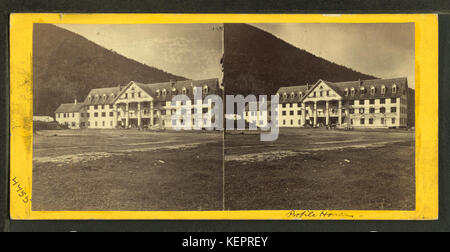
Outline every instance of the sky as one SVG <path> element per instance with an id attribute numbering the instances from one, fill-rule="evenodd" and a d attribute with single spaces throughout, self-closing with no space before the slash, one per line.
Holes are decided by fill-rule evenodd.
<path id="1" fill-rule="evenodd" d="M 305 50 L 315 55 L 366 74 L 381 78 L 386 78 L 407 77 L 409 86 L 414 88 L 415 84 L 415 44 L 414 23 L 393 23 L 387 24 L 383 23 L 369 24 L 331 23 L 283 23 L 279 24 L 269 23 L 250 24 L 271 33 L 277 37 L 297 47 Z"/>
<path id="2" fill-rule="evenodd" d="M 214 28 L 220 26 L 220 24 L 105 24 L 58 24 L 57 26 L 76 33 L 99 45 L 112 50 L 124 56 L 153 67 L 155 67 L 170 73 L 192 79 L 204 79 L 217 78 L 222 79 L 222 68 L 220 62 L 222 55 L 222 32 Z"/>

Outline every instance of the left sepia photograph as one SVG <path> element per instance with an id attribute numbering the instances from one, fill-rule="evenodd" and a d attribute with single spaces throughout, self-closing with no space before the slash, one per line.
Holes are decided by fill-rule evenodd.
<path id="1" fill-rule="evenodd" d="M 223 55 L 223 24 L 44 24 L 34 23 L 33 28 L 33 132 L 32 211 L 203 211 L 223 209 L 223 131 L 208 129 L 214 104 L 205 98 L 211 95 L 223 97 L 221 60 Z M 175 117 L 179 104 L 174 104 L 172 98 L 178 94 L 189 98 L 183 109 L 193 112 L 192 121 L 188 122 Z M 197 130 L 184 130 L 174 129 L 174 125 L 188 126 Z M 200 103 L 193 97 L 199 93 L 204 102 Z"/>

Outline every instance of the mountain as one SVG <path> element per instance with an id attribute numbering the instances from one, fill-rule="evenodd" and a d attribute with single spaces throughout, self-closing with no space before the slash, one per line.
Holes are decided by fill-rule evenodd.
<path id="1" fill-rule="evenodd" d="M 60 104 L 73 102 L 74 98 L 82 102 L 91 89 L 96 88 L 109 87 L 128 84 L 131 80 L 144 83 L 163 82 L 173 80 L 187 80 L 183 77 L 171 74 L 159 69 L 146 65 L 125 57 L 111 50 L 106 49 L 77 34 L 50 24 L 35 24 L 33 28 L 33 95 L 34 115 L 52 115 Z"/>
<path id="2" fill-rule="evenodd" d="M 222 59 L 222 65 L 224 72 L 223 82 L 226 94 L 241 94 L 245 95 L 252 94 L 256 95 L 265 94 L 275 94 L 278 89 L 283 86 L 287 86 L 313 84 L 322 79 L 334 82 L 370 79 L 375 79 L 376 77 L 358 72 L 344 66 L 339 65 L 316 56 L 304 50 L 297 48 L 267 32 L 247 24 L 224 24 L 224 55 Z"/>

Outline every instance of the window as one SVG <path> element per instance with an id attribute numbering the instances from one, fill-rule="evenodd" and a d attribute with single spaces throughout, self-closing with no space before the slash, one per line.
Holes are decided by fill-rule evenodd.
<path id="1" fill-rule="evenodd" d="M 285 116 L 286 116 L 286 111 L 282 111 L 282 115 Z"/>
<path id="2" fill-rule="evenodd" d="M 298 95 L 300 98 L 304 95 L 303 94 L 302 92 L 299 92 Z"/>
<path id="3" fill-rule="evenodd" d="M 360 114 L 364 114 L 364 108 L 360 108 L 359 111 Z"/>
<path id="4" fill-rule="evenodd" d="M 313 97 L 316 97 L 316 92 L 313 92 Z"/>
<path id="5" fill-rule="evenodd" d="M 327 91 L 327 96 L 330 96 L 330 91 Z"/>
<path id="6" fill-rule="evenodd" d="M 102 117 L 106 117 L 106 112 L 102 112 Z"/>
<path id="7" fill-rule="evenodd" d="M 375 104 L 375 100 L 374 99 L 370 99 L 370 104 L 373 104 L 371 105 Z"/>
<path id="8" fill-rule="evenodd" d="M 385 113 L 386 112 L 386 108 L 385 107 L 381 107 L 380 109 L 380 113 Z"/>
<path id="9" fill-rule="evenodd" d="M 295 98 L 295 93 L 293 91 L 290 96 L 292 100 L 293 99 Z"/>
<path id="10" fill-rule="evenodd" d="M 94 117 L 98 117 L 98 112 L 95 112 L 94 115 Z"/>
<path id="11" fill-rule="evenodd" d="M 396 118 L 392 118 L 392 124 L 395 124 L 396 122 Z"/>
<path id="12" fill-rule="evenodd" d="M 320 97 L 324 96 L 323 95 L 323 91 L 320 91 Z"/>
<path id="13" fill-rule="evenodd" d="M 103 128 L 105 125 L 105 121 L 103 121 L 102 124 Z"/>
<path id="14" fill-rule="evenodd" d="M 98 126 L 98 122 L 96 120 L 95 125 L 96 128 Z"/>
<path id="15" fill-rule="evenodd" d="M 397 101 L 397 99 L 395 98 L 391 98 L 391 103 L 396 103 Z"/>
<path id="16" fill-rule="evenodd" d="M 363 125 L 365 124 L 365 119 L 363 118 L 361 119 L 360 120 L 360 124 Z"/>
<path id="17" fill-rule="evenodd" d="M 297 115 L 301 115 L 303 113 L 301 112 L 303 111 L 299 110 L 297 111 Z"/>
<path id="18" fill-rule="evenodd" d="M 164 96 L 165 97 L 167 93 L 166 89 L 163 89 L 162 92 L 162 96 Z"/>
<path id="19" fill-rule="evenodd" d="M 375 114 L 375 108 L 370 108 L 369 111 L 369 113 L 373 114 L 374 112 Z"/>
<path id="20" fill-rule="evenodd" d="M 286 104 L 282 104 L 282 108 L 286 108 Z"/>
<path id="21" fill-rule="evenodd" d="M 346 97 L 347 96 L 349 95 L 349 92 L 348 88 L 346 88 L 344 93 Z"/>
<path id="22" fill-rule="evenodd" d="M 85 125 L 84 121 L 83 123 L 82 121 L 80 124 L 81 127 L 84 127 Z"/>
<path id="23" fill-rule="evenodd" d="M 360 89 L 360 94 L 365 94 L 365 89 L 366 88 L 362 87 Z"/>
<path id="24" fill-rule="evenodd" d="M 208 108 L 203 108 L 202 111 L 204 114 L 207 113 L 208 113 Z"/>
<path id="25" fill-rule="evenodd" d="M 139 92 L 137 93 L 139 98 L 141 97 L 141 92 Z"/>
<path id="26" fill-rule="evenodd" d="M 90 113 L 86 113 L 86 115 L 89 119 L 90 116 Z"/>
<path id="27" fill-rule="evenodd" d="M 395 113 L 397 111 L 396 107 L 391 107 L 391 113 Z"/>
<path id="28" fill-rule="evenodd" d="M 286 125 L 286 121 L 284 119 L 283 121 L 283 125 Z"/>
<path id="29" fill-rule="evenodd" d="M 383 85 L 381 88 L 381 93 L 383 96 L 386 92 L 386 87 Z"/>
<path id="30" fill-rule="evenodd" d="M 354 96 L 355 94 L 355 89 L 353 87 L 351 90 L 351 95 Z"/>
<path id="31" fill-rule="evenodd" d="M 352 125 L 354 124 L 353 119 L 350 120 L 350 121 L 351 126 Z"/>
<path id="32" fill-rule="evenodd" d="M 110 112 L 109 115 L 111 117 L 113 117 L 114 116 L 114 112 Z"/>
<path id="33" fill-rule="evenodd" d="M 397 91 L 397 87 L 395 83 L 392 87 L 392 93 L 396 93 Z"/>
<path id="34" fill-rule="evenodd" d="M 371 124 L 372 125 L 374 121 L 374 119 L 373 118 L 369 118 L 369 124 Z"/>
<path id="35" fill-rule="evenodd" d="M 384 125 L 385 123 L 385 119 L 383 118 L 381 118 L 381 124 Z"/>
<path id="36" fill-rule="evenodd" d="M 94 110 L 97 110 L 98 109 L 98 105 L 95 105 L 94 108 Z"/>
<path id="37" fill-rule="evenodd" d="M 72 117 L 75 117 L 75 113 L 72 113 Z"/>
<path id="38" fill-rule="evenodd" d="M 105 105 L 102 105 L 102 109 L 105 109 Z"/>
<path id="39" fill-rule="evenodd" d="M 374 88 L 372 85 L 371 90 L 370 92 L 372 96 L 373 95 L 377 92 L 376 91 L 375 86 Z"/>
<path id="40" fill-rule="evenodd" d="M 131 98 L 135 98 L 135 93 L 131 93 Z"/>
<path id="41" fill-rule="evenodd" d="M 366 104 L 365 103 L 365 100 L 359 100 L 359 104 L 362 105 Z"/>
<path id="42" fill-rule="evenodd" d="M 381 98 L 380 100 L 380 104 L 385 104 L 386 101 L 385 98 Z"/>
<path id="43" fill-rule="evenodd" d="M 293 125 L 293 120 L 292 121 L 291 119 L 290 124 Z"/>
<path id="44" fill-rule="evenodd" d="M 355 113 L 355 109 L 353 108 L 351 108 L 349 112 L 350 114 L 354 114 Z"/>
<path id="45" fill-rule="evenodd" d="M 75 127 L 76 126 L 75 122 L 72 122 L 72 127 Z"/>
<path id="46" fill-rule="evenodd" d="M 128 93 L 125 93 L 125 99 L 129 98 L 128 97 Z"/>
<path id="47" fill-rule="evenodd" d="M 160 97 L 160 91 L 158 88 L 156 91 L 156 97 Z"/>
<path id="48" fill-rule="evenodd" d="M 300 102 L 298 104 L 297 102 L 297 107 L 300 108 L 302 106 Z"/>
<path id="49" fill-rule="evenodd" d="M 208 86 L 205 85 L 203 88 L 203 94 L 208 94 Z"/>
<path id="50" fill-rule="evenodd" d="M 287 93 L 285 93 L 287 92 L 283 93 L 283 99 L 286 99 L 287 97 Z"/>

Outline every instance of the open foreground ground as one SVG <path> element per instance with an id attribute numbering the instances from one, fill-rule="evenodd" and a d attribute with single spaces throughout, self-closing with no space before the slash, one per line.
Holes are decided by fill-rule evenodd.
<path id="1" fill-rule="evenodd" d="M 414 132 L 402 130 L 359 130 L 351 131 L 316 129 L 281 129 L 279 139 L 274 142 L 260 142 L 258 132 L 234 132 L 225 135 L 225 207 L 230 210 L 278 210 L 292 209 L 315 210 L 413 210 L 415 206 L 415 147 Z"/>
<path id="2" fill-rule="evenodd" d="M 219 132 L 141 132 L 134 130 L 57 130 L 53 131 L 40 131 L 34 134 L 33 157 L 33 210 L 148 210 L 222 210 L 222 200 L 223 134 Z"/>
<path id="3" fill-rule="evenodd" d="M 413 210 L 415 206 L 414 132 L 402 130 L 359 130 L 351 131 L 315 129 L 281 129 L 279 139 L 274 142 L 259 142 L 259 132 L 233 132 L 226 134 L 224 144 L 222 132 L 142 132 L 134 130 L 68 130 L 40 131 L 34 134 L 33 157 L 33 210 L 134 210 L 138 211 L 165 210 L 223 210 L 223 184 L 225 188 L 225 210 L 231 210 L 306 209 L 317 210 L 333 209 L 378 210 Z M 225 174 L 222 166 L 225 158 Z"/>

